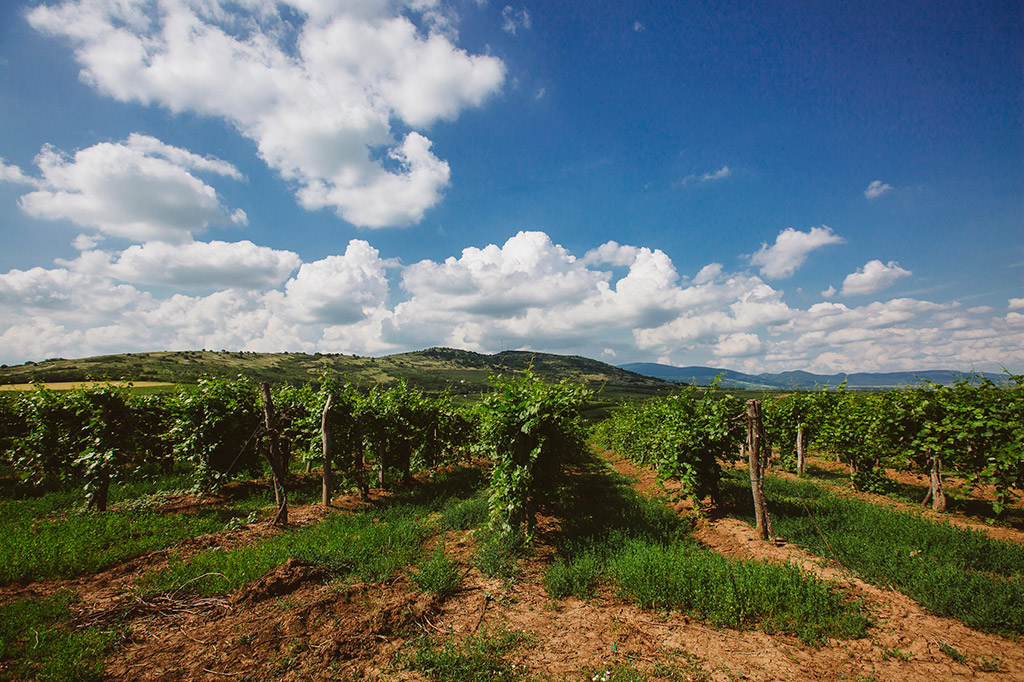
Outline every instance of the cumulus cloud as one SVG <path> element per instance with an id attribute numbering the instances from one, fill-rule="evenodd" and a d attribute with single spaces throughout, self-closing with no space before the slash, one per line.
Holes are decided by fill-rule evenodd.
<path id="1" fill-rule="evenodd" d="M 263 290 L 280 285 L 301 262 L 297 254 L 290 251 L 280 251 L 256 245 L 246 240 L 238 242 L 195 242 L 179 245 L 157 242 L 131 246 L 120 254 L 110 267 L 109 273 L 118 279 L 129 283 L 166 285 L 186 289 L 208 289 L 235 288 Z"/>
<path id="2" fill-rule="evenodd" d="M 531 19 L 529 14 L 525 8 L 521 8 L 517 11 L 511 6 L 505 6 L 502 11 L 502 29 L 506 32 L 516 36 L 519 29 L 531 29 Z"/>
<path id="3" fill-rule="evenodd" d="M 1024 298 L 1010 298 L 1008 301 L 1008 309 L 1013 310 L 1024 309 Z"/>
<path id="4" fill-rule="evenodd" d="M 894 187 L 879 180 L 876 180 L 871 182 L 864 192 L 865 197 L 869 200 L 872 200 L 892 191 Z"/>
<path id="5" fill-rule="evenodd" d="M 750 265 L 761 266 L 760 272 L 763 276 L 775 279 L 789 278 L 804 263 L 811 252 L 827 245 L 843 243 L 843 238 L 837 235 L 827 226 L 811 228 L 809 232 L 802 232 L 789 227 L 780 232 L 772 246 L 763 243 L 759 251 L 749 257 Z"/>
<path id="6" fill-rule="evenodd" d="M 638 33 L 644 31 L 646 27 L 642 22 L 638 21 L 634 21 L 633 26 L 633 31 Z"/>
<path id="7" fill-rule="evenodd" d="M 71 42 L 85 82 L 114 99 L 223 119 L 256 143 L 261 159 L 296 186 L 300 203 L 310 209 L 329 207 L 351 223 L 369 228 L 415 224 L 441 198 L 450 176 L 448 164 L 431 153 L 431 141 L 416 129 L 398 137 L 393 124 L 422 129 L 437 121 L 455 119 L 464 108 L 479 106 L 504 84 L 505 66 L 497 57 L 470 54 L 455 45 L 438 3 L 415 0 L 392 2 L 314 2 L 307 0 L 275 3 L 193 2 L 95 2 L 68 0 L 55 5 L 40 5 L 28 13 L 29 22 L 39 31 Z"/>
<path id="8" fill-rule="evenodd" d="M 294 254 L 247 243 L 147 243 L 116 252 L 86 249 L 70 262 L 0 274 L 0 362 L 167 348 L 221 348 L 272 351 L 288 350 L 372 354 L 447 345 L 489 352 L 510 348 L 572 353 L 621 361 L 660 358 L 683 365 L 712 363 L 749 372 L 801 369 L 824 372 L 1024 367 L 1024 307 L 1016 298 L 1004 316 L 985 306 L 971 307 L 906 298 L 868 301 L 860 305 L 824 300 L 804 309 L 790 306 L 781 292 L 751 272 L 731 272 L 716 262 L 681 276 L 667 253 L 646 247 L 606 242 L 579 258 L 541 232 L 521 232 L 502 243 L 467 249 L 447 259 L 397 266 L 364 240 L 351 240 L 341 254 L 302 264 Z M 397 267 L 404 296 L 392 303 L 388 269 Z M 184 281 L 200 282 L 217 291 L 184 293 Z M 172 291 L 138 289 L 147 282 L 161 283 Z M 601 270 L 611 260 L 626 272 Z"/>
<path id="9" fill-rule="evenodd" d="M 887 265 L 878 260 L 871 260 L 865 266 L 850 274 L 844 279 L 841 294 L 845 296 L 872 294 L 890 286 L 897 280 L 912 275 L 911 271 L 905 270 L 896 261 L 889 261 Z"/>
<path id="10" fill-rule="evenodd" d="M 284 298 L 275 298 L 274 308 L 286 317 L 300 321 L 338 325 L 351 324 L 363 320 L 371 310 L 383 306 L 386 302 L 389 287 L 386 276 L 386 264 L 380 257 L 378 251 L 363 240 L 350 240 L 345 253 L 302 265 L 296 275 L 286 283 Z"/>
<path id="11" fill-rule="evenodd" d="M 238 180 L 242 176 L 234 166 L 218 159 L 200 156 L 145 135 L 133 134 L 120 143 L 101 143 L 79 151 L 72 158 L 46 145 L 35 160 L 42 177 L 34 182 L 37 189 L 22 196 L 18 202 L 22 210 L 33 217 L 52 220 L 63 219 L 84 227 L 92 227 L 106 234 L 138 241 L 159 240 L 178 242 L 190 240 L 193 233 L 202 232 L 212 224 L 246 224 L 245 211 L 231 211 L 223 206 L 215 190 L 192 172 L 212 173 Z"/>

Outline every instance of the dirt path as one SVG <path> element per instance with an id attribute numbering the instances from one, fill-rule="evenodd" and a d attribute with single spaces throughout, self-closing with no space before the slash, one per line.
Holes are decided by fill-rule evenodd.
<path id="1" fill-rule="evenodd" d="M 877 620 L 867 639 L 839 643 L 818 651 L 786 647 L 788 661 L 798 666 L 795 670 L 785 661 L 777 660 L 772 669 L 780 678 L 797 680 L 812 679 L 844 679 L 923 680 L 973 678 L 997 658 L 1001 661 L 1000 672 L 984 672 L 986 680 L 1024 680 L 1024 644 L 1005 638 L 975 631 L 955 620 L 929 614 L 915 601 L 895 591 L 873 586 L 855 577 L 836 563 L 809 554 L 791 545 L 776 545 L 758 541 L 753 528 L 738 519 L 699 520 L 695 533 L 699 541 L 725 555 L 778 562 L 793 562 L 823 578 L 844 586 L 869 604 Z M 633 480 L 635 488 L 645 494 L 664 494 L 654 472 L 639 468 L 627 460 L 610 457 L 610 462 L 618 472 Z M 958 662 L 942 649 L 948 646 L 966 657 L 966 662 Z M 677 511 L 687 512 L 687 503 L 678 503 Z M 911 656 L 909 661 L 903 661 L 897 651 Z M 770 637 L 767 648 L 778 649 Z M 963 525 L 975 525 L 958 518 Z"/>
<path id="2" fill-rule="evenodd" d="M 421 635 L 464 637 L 489 630 L 519 629 L 533 636 L 533 643 L 512 655 L 512 661 L 557 680 L 581 680 L 596 667 L 629 661 L 642 671 L 666 662 L 695 680 L 809 681 L 826 680 L 917 682 L 981 678 L 995 682 L 1024 680 L 1024 644 L 974 631 L 953 620 L 932 616 L 904 595 L 865 584 L 835 565 L 788 545 L 777 546 L 755 541 L 751 527 L 733 519 L 699 520 L 695 533 L 698 540 L 726 555 L 780 562 L 791 561 L 824 578 L 843 585 L 869 605 L 877 620 L 866 638 L 810 648 L 791 636 L 713 628 L 679 614 L 642 610 L 606 591 L 592 600 L 550 600 L 543 585 L 543 571 L 553 560 L 558 521 L 542 516 L 535 550 L 511 584 L 483 577 L 473 565 L 474 538 L 468 533 L 447 533 L 445 550 L 464 568 L 458 591 L 443 601 L 417 593 L 404 573 L 383 584 L 346 584 L 327 582 L 320 570 L 293 560 L 227 598 L 186 597 L 140 602 L 133 592 L 135 576 L 162 566 L 167 552 L 159 552 L 77 581 L 7 588 L 0 601 L 27 593 L 44 593 L 63 583 L 83 596 L 77 625 L 126 625 L 130 636 L 108 664 L 107 678 L 126 681 L 321 680 L 425 680 L 395 664 L 396 653 L 409 650 Z M 245 544 L 274 531 L 260 526 L 189 541 L 190 549 Z M 610 457 L 610 464 L 644 494 L 662 494 L 654 473 Z M 292 513 L 296 521 L 315 522 L 324 514 L 318 507 L 296 507 Z M 346 509 L 360 506 L 354 498 L 338 498 L 335 506 Z M 692 513 L 683 503 L 677 512 Z"/>

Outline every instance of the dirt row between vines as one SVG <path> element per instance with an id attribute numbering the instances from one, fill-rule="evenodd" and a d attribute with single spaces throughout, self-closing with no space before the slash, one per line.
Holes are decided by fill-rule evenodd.
<path id="1" fill-rule="evenodd" d="M 128 636 L 107 664 L 108 679 L 151 681 L 194 680 L 426 680 L 396 664 L 396 656 L 426 634 L 439 639 L 514 628 L 531 634 L 536 642 L 511 655 L 511 661 L 557 680 L 578 680 L 602 664 L 628 661 L 643 671 L 662 661 L 688 672 L 694 680 L 869 680 L 918 681 L 944 679 L 1024 680 L 1024 644 L 974 631 L 957 622 L 925 613 L 911 598 L 866 584 L 833 565 L 790 546 L 776 546 L 755 541 L 751 527 L 730 518 L 697 522 L 696 539 L 726 555 L 783 562 L 792 560 L 821 577 L 840 584 L 869 604 L 877 621 L 867 638 L 811 648 L 790 636 L 712 628 L 685 616 L 640 609 L 605 591 L 593 600 L 550 600 L 542 584 L 543 571 L 553 560 L 559 522 L 542 516 L 535 549 L 511 584 L 483 577 L 473 565 L 473 535 L 449 532 L 443 539 L 448 553 L 464 567 L 458 592 L 442 601 L 416 592 L 404 573 L 383 584 L 342 584 L 329 582 L 320 570 L 293 560 L 225 598 L 200 598 L 183 595 L 139 598 L 133 588 L 137 576 L 166 566 L 168 551 L 154 552 L 97 575 L 1 590 L 0 599 L 49 593 L 63 584 L 82 595 L 73 626 L 124 627 Z M 244 545 L 276 532 L 264 523 L 188 541 L 175 551 Z M 610 463 L 644 494 L 664 494 L 653 473 L 612 457 Z M 298 524 L 318 522 L 327 511 L 318 506 L 292 507 L 289 517 Z M 363 507 L 354 497 L 338 497 L 333 505 L 344 510 Z M 1000 661 L 998 672 L 981 672 L 983 658 Z M 945 645 L 967 656 L 960 663 L 942 651 Z M 693 513 L 684 503 L 678 505 L 679 514 Z M 371 505 L 384 497 L 373 490 Z"/>

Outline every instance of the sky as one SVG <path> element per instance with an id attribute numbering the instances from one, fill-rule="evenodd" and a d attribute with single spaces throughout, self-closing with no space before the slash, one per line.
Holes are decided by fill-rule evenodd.
<path id="1" fill-rule="evenodd" d="M 1024 372 L 1024 12 L 1017 2 L 607 2 L 454 0 L 10 0 L 0 3 L 0 362 L 8 364 L 113 353 L 189 349 L 318 352 L 375 356 L 442 345 L 488 353 L 517 349 L 587 356 L 615 364 L 639 361 L 712 366 L 754 373 L 802 370 L 824 373 L 940 369 Z"/>

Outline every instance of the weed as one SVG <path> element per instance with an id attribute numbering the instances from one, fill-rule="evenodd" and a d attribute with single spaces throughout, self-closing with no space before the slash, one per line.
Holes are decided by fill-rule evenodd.
<path id="1" fill-rule="evenodd" d="M 487 521 L 489 510 L 486 494 L 479 494 L 471 498 L 451 503 L 442 508 L 440 515 L 440 526 L 442 530 L 467 530 L 481 525 Z"/>
<path id="2" fill-rule="evenodd" d="M 527 549 L 525 536 L 521 533 L 515 532 L 504 533 L 496 532 L 486 532 L 479 535 L 475 556 L 475 564 L 486 577 L 496 577 L 509 581 L 513 579 L 518 561 Z"/>
<path id="3" fill-rule="evenodd" d="M 505 660 L 507 655 L 536 641 L 530 636 L 520 631 L 502 630 L 468 637 L 461 642 L 450 639 L 440 643 L 432 638 L 424 636 L 414 641 L 412 652 L 402 651 L 396 659 L 396 665 L 403 668 L 421 672 L 429 679 L 456 682 L 531 682 L 537 679 L 526 667 Z"/>
<path id="4" fill-rule="evenodd" d="M 941 651 L 957 662 L 963 664 L 967 665 L 967 657 L 949 644 L 943 643 L 940 648 Z"/>
<path id="5" fill-rule="evenodd" d="M 0 606 L 0 679 L 31 679 L 43 682 L 61 682 L 65 681 L 88 682 L 103 679 L 102 665 L 99 661 L 114 645 L 118 638 L 117 632 L 104 632 L 92 629 L 83 631 L 67 631 L 57 626 L 70 616 L 69 607 L 75 597 L 70 591 L 62 590 L 49 597 L 37 599 L 28 598 Z"/>
<path id="6" fill-rule="evenodd" d="M 422 591 L 434 594 L 443 599 L 452 593 L 457 589 L 460 578 L 457 567 L 447 554 L 443 545 L 436 548 L 429 558 L 419 564 L 417 572 L 410 571 L 410 580 Z"/>
<path id="7" fill-rule="evenodd" d="M 905 652 L 896 647 L 890 647 L 888 648 L 884 648 L 882 653 L 883 659 L 887 660 L 892 659 L 897 659 L 905 662 L 909 662 L 912 656 L 909 652 Z"/>

